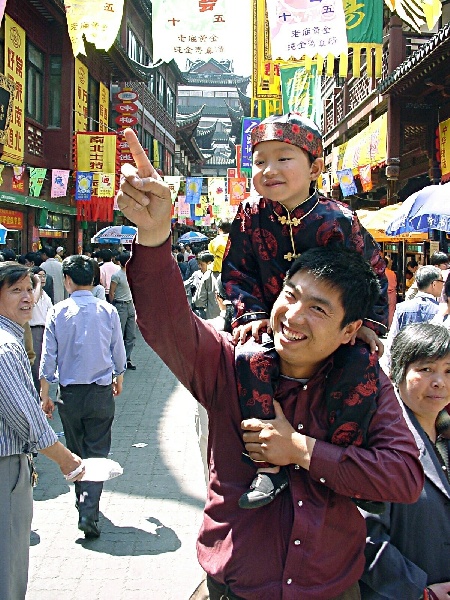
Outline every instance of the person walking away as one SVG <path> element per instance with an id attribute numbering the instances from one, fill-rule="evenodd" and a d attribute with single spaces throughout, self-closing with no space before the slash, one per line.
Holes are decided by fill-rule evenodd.
<path id="1" fill-rule="evenodd" d="M 5 600 L 24 600 L 26 593 L 28 574 L 30 537 L 33 503 L 32 486 L 37 482 L 33 464 L 33 453 L 40 452 L 58 464 L 66 478 L 81 466 L 81 459 L 63 446 L 50 426 L 40 406 L 39 397 L 34 387 L 29 361 L 23 346 L 24 324 L 31 320 L 35 282 L 28 267 L 10 262 L 0 263 L 0 508 L 0 599 Z M 79 473 L 75 478 L 80 478 L 83 473 Z"/>
<path id="2" fill-rule="evenodd" d="M 40 252 L 41 257 L 43 261 L 40 266 L 45 270 L 48 275 L 52 275 L 54 292 L 53 303 L 56 304 L 63 300 L 66 296 L 64 285 L 64 280 L 62 270 L 62 265 L 55 258 L 55 250 L 53 247 L 45 245 Z"/>
<path id="3" fill-rule="evenodd" d="M 66 300 L 55 305 L 49 313 L 45 327 L 40 370 L 42 407 L 48 417 L 52 417 L 55 405 L 49 395 L 49 384 L 59 382 L 59 393 L 56 400 L 68 448 L 85 458 L 107 458 L 111 443 L 111 431 L 114 415 L 114 399 L 122 390 L 126 359 L 119 317 L 116 308 L 107 302 L 94 297 L 92 293 L 93 271 L 91 258 L 81 255 L 67 257 L 62 263 L 65 285 L 70 297 Z M 103 482 L 81 482 L 75 484 L 76 505 L 79 513 L 78 528 L 89 538 L 99 537 L 99 505 Z"/>
<path id="4" fill-rule="evenodd" d="M 110 249 L 101 250 L 101 256 L 103 261 L 100 267 L 100 281 L 101 285 L 105 288 L 105 292 L 107 301 L 110 302 L 109 296 L 110 284 L 111 279 L 112 275 L 121 268 L 112 261 L 113 254 Z"/>
<path id="5" fill-rule="evenodd" d="M 184 256 L 182 253 L 178 253 L 176 257 L 177 262 L 184 281 L 186 278 L 187 264 L 189 263 L 185 262 Z"/>
<path id="6" fill-rule="evenodd" d="M 126 264 L 130 257 L 130 253 L 125 251 L 118 255 L 120 269 L 112 275 L 110 287 L 110 301 L 117 310 L 119 316 L 125 348 L 127 365 L 127 369 L 132 370 L 136 370 L 136 366 L 132 363 L 131 355 L 135 345 L 136 337 L 136 318 L 134 306 L 126 274 Z"/>
<path id="7" fill-rule="evenodd" d="M 218 225 L 218 234 L 209 242 L 208 247 L 209 252 L 214 255 L 214 262 L 212 268 L 213 273 L 216 277 L 222 272 L 222 262 L 228 241 L 230 230 L 231 232 L 231 223 L 228 221 L 220 221 Z"/>
<path id="8" fill-rule="evenodd" d="M 395 273 L 392 269 L 392 259 L 388 258 L 386 261 L 386 267 L 385 272 L 388 283 L 388 287 L 387 291 L 388 297 L 389 314 L 388 319 L 388 327 L 391 326 L 397 302 L 397 277 Z"/>
<path id="9" fill-rule="evenodd" d="M 101 285 L 100 280 L 100 267 L 97 261 L 93 258 L 91 258 L 91 265 L 92 263 L 94 273 L 92 294 L 101 300 L 106 300 L 106 295 L 105 288 Z"/>
<path id="10" fill-rule="evenodd" d="M 442 270 L 437 267 L 428 265 L 418 268 L 415 275 L 418 288 L 418 292 L 413 299 L 404 301 L 397 304 L 394 314 L 392 324 L 385 342 L 385 350 L 383 355 L 380 360 L 380 365 L 388 375 L 390 371 L 390 351 L 393 341 L 398 333 L 400 331 L 409 324 L 429 321 L 439 313 L 439 300 L 444 288 L 444 282 Z"/>
<path id="11" fill-rule="evenodd" d="M 217 288 L 217 283 L 216 278 L 209 267 L 213 264 L 214 256 L 208 251 L 201 251 L 198 256 L 198 261 L 202 274 L 192 298 L 192 308 L 194 312 L 203 318 L 208 319 L 212 319 L 220 315 L 220 309 L 216 299 Z"/>
<path id="12" fill-rule="evenodd" d="M 40 284 L 38 292 L 39 295 L 33 307 L 31 320 L 29 322 L 31 329 L 35 359 L 31 367 L 34 384 L 38 395 L 40 391 L 39 369 L 40 363 L 45 325 L 48 312 L 53 306 L 50 298 L 45 292 L 43 287 L 45 283 L 47 275 L 45 271 L 42 267 L 36 266 L 31 268 L 31 272 L 40 279 Z"/>

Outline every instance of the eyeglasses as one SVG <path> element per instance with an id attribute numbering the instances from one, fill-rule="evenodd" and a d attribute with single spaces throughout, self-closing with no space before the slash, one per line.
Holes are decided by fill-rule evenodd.
<path id="1" fill-rule="evenodd" d="M 438 279 L 434 281 L 444 283 L 444 280 L 442 279 Z"/>

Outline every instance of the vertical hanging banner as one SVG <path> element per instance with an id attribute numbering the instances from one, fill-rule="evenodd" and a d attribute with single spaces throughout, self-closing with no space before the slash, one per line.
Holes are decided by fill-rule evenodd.
<path id="1" fill-rule="evenodd" d="M 208 197 L 210 204 L 222 204 L 225 200 L 225 179 L 222 177 L 216 177 L 212 178 L 208 178 Z"/>
<path id="2" fill-rule="evenodd" d="M 93 180 L 91 201 L 77 201 L 77 220 L 84 220 L 112 222 L 113 216 L 115 179 L 114 175 L 117 164 L 117 135 L 113 133 L 86 132 L 75 134 L 75 163 L 77 171 L 93 172 Z"/>
<path id="3" fill-rule="evenodd" d="M 15 82 L 11 80 L 4 75 L 0 73 L 0 144 L 6 144 L 7 140 L 7 132 L 11 122 L 13 105 L 16 86 Z"/>
<path id="4" fill-rule="evenodd" d="M 24 192 L 24 180 L 23 178 L 26 167 L 22 165 L 22 166 L 13 166 L 12 187 L 12 191 Z"/>
<path id="5" fill-rule="evenodd" d="M 99 132 L 107 132 L 109 128 L 109 89 L 100 81 L 99 88 L 99 114 L 98 118 L 99 122 Z"/>
<path id="6" fill-rule="evenodd" d="M 75 94 L 74 104 L 75 108 L 74 127 L 74 132 L 82 132 L 87 130 L 88 98 L 88 69 L 79 59 L 75 59 L 75 88 L 74 92 Z"/>
<path id="7" fill-rule="evenodd" d="M 93 173 L 85 171 L 77 171 L 76 175 L 75 196 L 75 201 L 90 201 L 92 193 Z"/>
<path id="8" fill-rule="evenodd" d="M 373 50 L 375 57 L 375 77 L 381 77 L 382 63 L 383 21 L 383 0 L 358 0 L 358 2 L 345 2 L 344 5 L 348 45 L 352 52 L 352 67 L 353 77 L 360 77 L 361 65 L 361 50 L 365 50 L 366 54 L 367 74 L 369 77 L 373 74 L 371 55 Z"/>
<path id="9" fill-rule="evenodd" d="M 369 192 L 373 187 L 371 173 L 371 165 L 365 165 L 363 166 L 358 166 L 358 172 L 362 186 L 363 192 Z"/>
<path id="10" fill-rule="evenodd" d="M 65 197 L 67 192 L 67 187 L 70 170 L 52 169 L 52 177 L 51 194 L 51 198 Z"/>
<path id="11" fill-rule="evenodd" d="M 344 170 L 337 171 L 337 175 L 343 196 L 346 197 L 357 193 L 357 188 L 354 179 L 352 169 L 342 169 Z"/>
<path id="12" fill-rule="evenodd" d="M 330 56 L 337 57 L 348 54 L 345 17 L 342 0 L 331 0 L 327 2 L 319 2 L 315 0 L 266 0 L 269 22 L 272 57 L 276 59 L 289 60 L 299 60 L 306 56 L 312 58 L 318 55 L 324 59 Z"/>
<path id="13" fill-rule="evenodd" d="M 203 178 L 201 177 L 186 177 L 186 197 L 185 202 L 188 204 L 199 204 L 200 200 Z"/>
<path id="14" fill-rule="evenodd" d="M 47 170 L 46 168 L 41 168 L 29 167 L 29 195 L 33 197 L 39 197 L 45 178 Z"/>
<path id="15" fill-rule="evenodd" d="M 168 184 L 171 194 L 172 204 L 176 200 L 180 187 L 181 181 L 181 177 L 179 176 L 164 176 L 163 178 L 166 183 Z"/>
<path id="16" fill-rule="evenodd" d="M 208 61 L 212 57 L 218 60 L 237 57 L 242 51 L 242 44 L 247 42 L 243 33 L 240 44 L 236 44 L 236 36 L 239 29 L 243 32 L 250 30 L 250 1 L 241 3 L 237 12 L 235 3 L 228 0 L 186 0 L 182 2 L 178 0 L 152 0 L 152 24 L 153 58 L 155 62 L 160 61 L 169 62 L 174 58 L 178 61 L 188 58 L 192 60 L 201 59 Z"/>
<path id="17" fill-rule="evenodd" d="M 252 157 L 251 134 L 252 129 L 260 122 L 260 118 L 252 117 L 254 118 L 243 118 L 242 122 L 241 143 L 241 160 L 240 169 L 242 176 L 249 177 L 251 176 L 252 164 Z"/>
<path id="18" fill-rule="evenodd" d="M 230 205 L 236 206 L 240 204 L 247 196 L 246 189 L 246 185 L 247 181 L 246 178 L 232 178 L 229 180 L 230 198 Z"/>
<path id="19" fill-rule="evenodd" d="M 321 78 L 317 74 L 317 65 L 312 65 L 310 72 L 303 67 L 294 67 L 280 66 L 281 85 L 283 109 L 283 113 L 294 112 L 298 112 L 308 117 L 320 126 L 322 119 L 323 105 L 321 95 Z"/>
<path id="20" fill-rule="evenodd" d="M 86 41 L 95 45 L 97 49 L 109 50 L 115 40 L 121 24 L 124 0 L 112 0 L 93 3 L 91 0 L 64 0 L 69 36 L 71 41 L 73 54 L 75 57 L 79 54 L 86 54 L 83 36 L 85 37 Z"/>
<path id="21" fill-rule="evenodd" d="M 440 158 L 440 162 L 442 177 L 442 181 L 449 181 L 450 177 L 450 119 L 448 119 L 439 123 L 439 136 Z"/>
<path id="22" fill-rule="evenodd" d="M 160 159 L 159 144 L 158 142 L 155 138 L 153 141 L 153 166 L 155 169 L 160 168 Z"/>
<path id="23" fill-rule="evenodd" d="M 5 40 L 4 44 L 5 48 L 4 73 L 5 77 L 15 84 L 15 90 L 11 118 L 7 132 L 2 158 L 6 161 L 14 164 L 21 165 L 23 161 L 24 153 L 24 133 L 25 69 L 25 52 L 26 34 L 24 30 L 7 15 L 5 15 Z"/>

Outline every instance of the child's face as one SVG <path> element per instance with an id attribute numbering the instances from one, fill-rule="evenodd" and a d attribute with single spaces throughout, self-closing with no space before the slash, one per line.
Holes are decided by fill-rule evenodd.
<path id="1" fill-rule="evenodd" d="M 308 154 L 296 146 L 283 142 L 273 140 L 259 143 L 255 148 L 253 155 L 253 165 L 252 172 L 253 184 L 257 192 L 262 196 L 281 203 L 287 208 L 291 210 L 308 198 L 311 181 L 315 181 L 323 170 L 323 158 L 316 159 L 311 166 Z"/>

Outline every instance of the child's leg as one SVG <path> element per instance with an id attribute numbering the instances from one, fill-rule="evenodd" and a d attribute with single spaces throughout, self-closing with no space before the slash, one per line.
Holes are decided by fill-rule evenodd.
<path id="1" fill-rule="evenodd" d="M 245 344 L 236 347 L 235 357 L 239 386 L 238 390 L 242 416 L 243 419 L 256 418 L 268 420 L 275 418 L 273 399 L 275 390 L 274 386 L 279 374 L 278 357 L 275 351 L 271 340 L 266 344 L 259 344 L 252 337 Z M 267 504 L 273 500 L 278 493 L 287 487 L 288 481 L 286 471 L 268 463 L 254 463 L 257 467 L 257 476 L 252 483 L 250 489 L 241 498 L 239 503 L 242 508 L 256 508 Z"/>
<path id="2" fill-rule="evenodd" d="M 370 421 L 376 409 L 379 390 L 379 371 L 378 356 L 374 353 L 370 353 L 369 346 L 357 341 L 355 345 L 342 345 L 334 355 L 334 367 L 329 374 L 325 394 L 329 422 L 330 426 L 327 436 L 327 440 L 334 444 L 346 447 L 350 445 L 365 446 L 367 441 L 367 433 Z M 368 512 L 382 513 L 385 507 L 384 503 L 359 499 L 355 503 Z"/>

